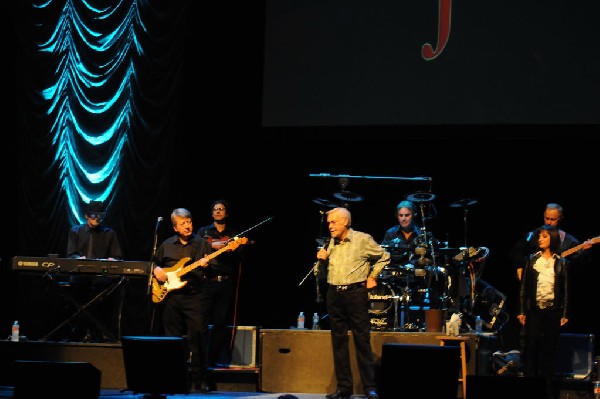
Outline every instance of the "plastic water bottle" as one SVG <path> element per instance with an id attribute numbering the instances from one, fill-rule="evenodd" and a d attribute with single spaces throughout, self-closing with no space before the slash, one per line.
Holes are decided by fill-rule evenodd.
<path id="1" fill-rule="evenodd" d="M 15 342 L 19 341 L 20 329 L 19 323 L 16 319 L 13 324 L 12 326 L 11 341 Z"/>
<path id="2" fill-rule="evenodd" d="M 478 315 L 477 314 L 475 321 L 475 330 L 477 334 L 482 334 L 483 332 L 483 323 L 481 317 Z"/>
<path id="3" fill-rule="evenodd" d="M 316 311 L 313 315 L 312 324 L 312 329 L 315 330 L 320 330 L 319 317 L 318 313 Z"/>
<path id="4" fill-rule="evenodd" d="M 593 398 L 596 399 L 600 399 L 600 381 L 596 381 L 594 382 L 593 395 L 594 393 Z"/>
<path id="5" fill-rule="evenodd" d="M 305 327 L 305 316 L 303 312 L 300 312 L 297 319 L 297 328 L 300 329 L 304 329 Z"/>

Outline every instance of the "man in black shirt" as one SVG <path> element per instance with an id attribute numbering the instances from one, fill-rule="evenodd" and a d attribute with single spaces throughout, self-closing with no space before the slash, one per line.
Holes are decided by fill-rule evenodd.
<path id="1" fill-rule="evenodd" d="M 202 295 L 205 288 L 205 276 L 204 272 L 209 260 L 206 256 L 211 252 L 210 244 L 204 239 L 193 233 L 192 213 L 184 208 L 177 208 L 171 212 L 171 221 L 176 234 L 164 240 L 156 251 L 155 262 L 156 266 L 153 271 L 153 302 L 158 302 L 160 306 L 163 330 L 166 336 L 186 336 L 191 355 L 191 381 L 195 390 L 206 393 L 211 389 L 208 380 L 208 370 L 206 349 L 208 340 L 208 316 L 204 311 Z M 184 266 L 190 266 L 197 265 L 182 275 L 175 273 Z M 157 300 L 157 292 L 167 293 Z"/>
<path id="2" fill-rule="evenodd" d="M 235 326 L 235 296 L 237 284 L 237 279 L 241 265 L 243 252 L 241 247 L 236 250 L 223 252 L 209 264 L 204 273 L 207 279 L 202 295 L 202 301 L 203 313 L 208 314 L 213 326 L 210 337 L 208 356 L 210 366 L 221 366 L 230 363 L 234 330 L 228 333 L 227 328 L 229 323 L 233 321 L 232 325 Z M 221 199 L 212 202 L 211 209 L 212 223 L 199 228 L 197 235 L 207 240 L 210 244 L 213 251 L 217 251 L 226 247 L 228 243 L 239 234 L 238 230 L 230 225 L 231 206 L 228 201 Z"/>

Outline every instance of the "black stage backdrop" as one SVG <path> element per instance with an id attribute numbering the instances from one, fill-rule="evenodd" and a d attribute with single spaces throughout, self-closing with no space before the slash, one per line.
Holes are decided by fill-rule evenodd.
<path id="1" fill-rule="evenodd" d="M 547 73 L 568 72 L 579 88 L 586 75 L 590 78 L 582 96 L 558 75 L 555 81 L 572 88 L 549 100 L 547 80 L 529 83 L 533 72 L 481 63 L 477 79 L 505 92 L 512 91 L 496 79 L 498 75 L 523 91 L 485 105 L 493 110 L 494 118 L 469 118 L 430 120 L 374 118 L 344 119 L 332 108 L 333 126 L 310 127 L 317 119 L 297 120 L 298 115 L 285 115 L 276 123 L 261 123 L 263 111 L 278 119 L 272 99 L 262 99 L 263 65 L 263 9 L 243 4 L 234 10 L 221 5 L 192 2 L 181 80 L 181 97 L 167 127 L 159 133 L 164 145 L 157 151 L 156 142 L 139 140 L 135 152 L 160 155 L 160 162 L 146 164 L 139 172 L 129 170 L 107 222 L 119 231 L 129 260 L 149 260 L 156 217 L 164 216 L 158 239 L 170 236 L 169 215 L 174 207 L 187 207 L 193 212 L 196 227 L 210 222 L 210 203 L 217 198 L 228 198 L 234 206 L 236 224 L 245 230 L 256 226 L 246 235 L 255 242 L 247 247 L 248 256 L 242 275 L 236 324 L 283 329 L 294 324 L 297 313 L 325 312 L 316 302 L 313 278 L 298 286 L 313 265 L 319 237 L 326 234 L 320 207 L 313 200 L 320 197 L 331 200 L 340 187 L 338 179 L 309 176 L 321 173 L 363 176 L 349 180 L 348 189 L 363 196 L 362 201 L 349 204 L 355 228 L 370 233 L 380 242 L 386 229 L 395 224 L 394 208 L 409 193 L 431 189 L 437 216 L 427 226 L 437 237 L 448 237 L 450 246 L 485 246 L 491 250 L 482 278 L 509 297 L 505 308 L 511 317 L 505 328 L 507 349 L 516 348 L 516 310 L 517 290 L 514 271 L 507 258 L 507 251 L 524 232 L 541 224 L 543 208 L 547 202 L 558 202 L 566 208 L 564 228 L 582 240 L 600 235 L 600 217 L 596 211 L 597 128 L 597 100 L 585 93 L 598 87 L 597 69 L 582 71 L 580 61 L 571 70 L 564 59 Z M 9 269 L 12 256 L 44 256 L 49 253 L 64 254 L 68 225 L 62 212 L 54 207 L 60 200 L 56 180 L 44 174 L 46 166 L 35 159 L 23 159 L 42 134 L 24 123 L 35 111 L 18 107 L 24 102 L 10 102 L 3 110 L 6 143 L 2 148 L 5 236 L 1 250 L 2 279 L 7 287 L 0 296 L 4 304 L 0 324 L 8 337 L 11 321 L 21 318 L 23 333 L 36 339 L 45 333 L 26 303 L 41 304 L 51 298 L 36 288 L 21 290 L 18 275 Z M 600 334 L 595 314 L 599 253 L 594 246 L 590 266 L 573 270 L 573 315 L 564 332 Z M 16 37 L 29 29 L 16 12 L 4 27 L 2 51 L 17 60 L 3 76 L 8 98 L 16 98 L 22 83 L 18 69 L 28 69 Z M 532 44 L 527 23 L 502 26 L 491 3 L 484 13 L 491 26 L 506 31 L 512 43 L 521 39 Z M 478 200 L 468 211 L 466 235 L 463 210 L 448 205 L 465 197 Z M 144 332 L 149 324 L 146 312 L 140 312 L 127 333 Z M 499 105 L 520 109 L 518 114 L 535 116 L 502 118 Z M 148 302 L 141 291 L 127 303 L 138 307 Z M 290 98 L 277 99 L 293 109 L 299 99 L 287 88 Z M 393 178 L 431 176 L 431 184 Z M 39 185 L 32 196 L 23 190 L 33 178 Z M 477 92 L 489 98 L 493 97 L 487 85 L 477 85 Z M 569 112 L 567 94 L 581 113 Z M 451 46 L 460 46 L 460 35 L 450 36 Z M 489 30 L 475 46 L 484 49 Z M 439 57 L 456 57 L 449 47 Z M 470 45 L 479 38 L 476 33 L 468 33 Z M 514 53 L 504 47 L 500 59 Z M 469 55 L 469 46 L 455 51 Z M 552 17 L 561 16 L 559 6 Z M 404 99 L 410 109 L 411 98 Z"/>

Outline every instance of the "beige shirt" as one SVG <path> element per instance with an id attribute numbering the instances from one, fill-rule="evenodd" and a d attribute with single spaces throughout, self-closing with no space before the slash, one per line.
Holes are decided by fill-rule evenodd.
<path id="1" fill-rule="evenodd" d="M 370 276 L 376 279 L 384 267 L 390 263 L 390 254 L 375 241 L 372 236 L 366 233 L 350 229 L 347 238 L 336 243 L 332 240 L 327 249 L 329 253 L 328 260 L 328 283 L 332 285 L 346 285 L 364 281 Z"/>

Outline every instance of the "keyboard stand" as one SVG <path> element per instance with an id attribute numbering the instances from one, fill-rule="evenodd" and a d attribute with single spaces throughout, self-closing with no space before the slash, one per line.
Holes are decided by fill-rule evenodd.
<path id="1" fill-rule="evenodd" d="M 65 290 L 58 281 L 56 281 L 51 273 L 46 273 L 42 276 L 50 281 L 62 297 L 64 298 L 76 308 L 76 312 L 66 319 L 42 338 L 43 342 L 47 340 L 55 334 L 66 325 L 77 319 L 78 317 L 83 316 L 107 337 L 112 342 L 118 342 L 119 338 L 97 319 L 88 309 L 91 306 L 100 302 L 122 285 L 126 278 L 125 276 L 120 276 L 120 278 L 112 283 L 93 298 L 83 305 L 72 295 Z M 121 295 L 119 306 L 119 312 L 121 312 L 122 307 L 123 295 Z"/>

